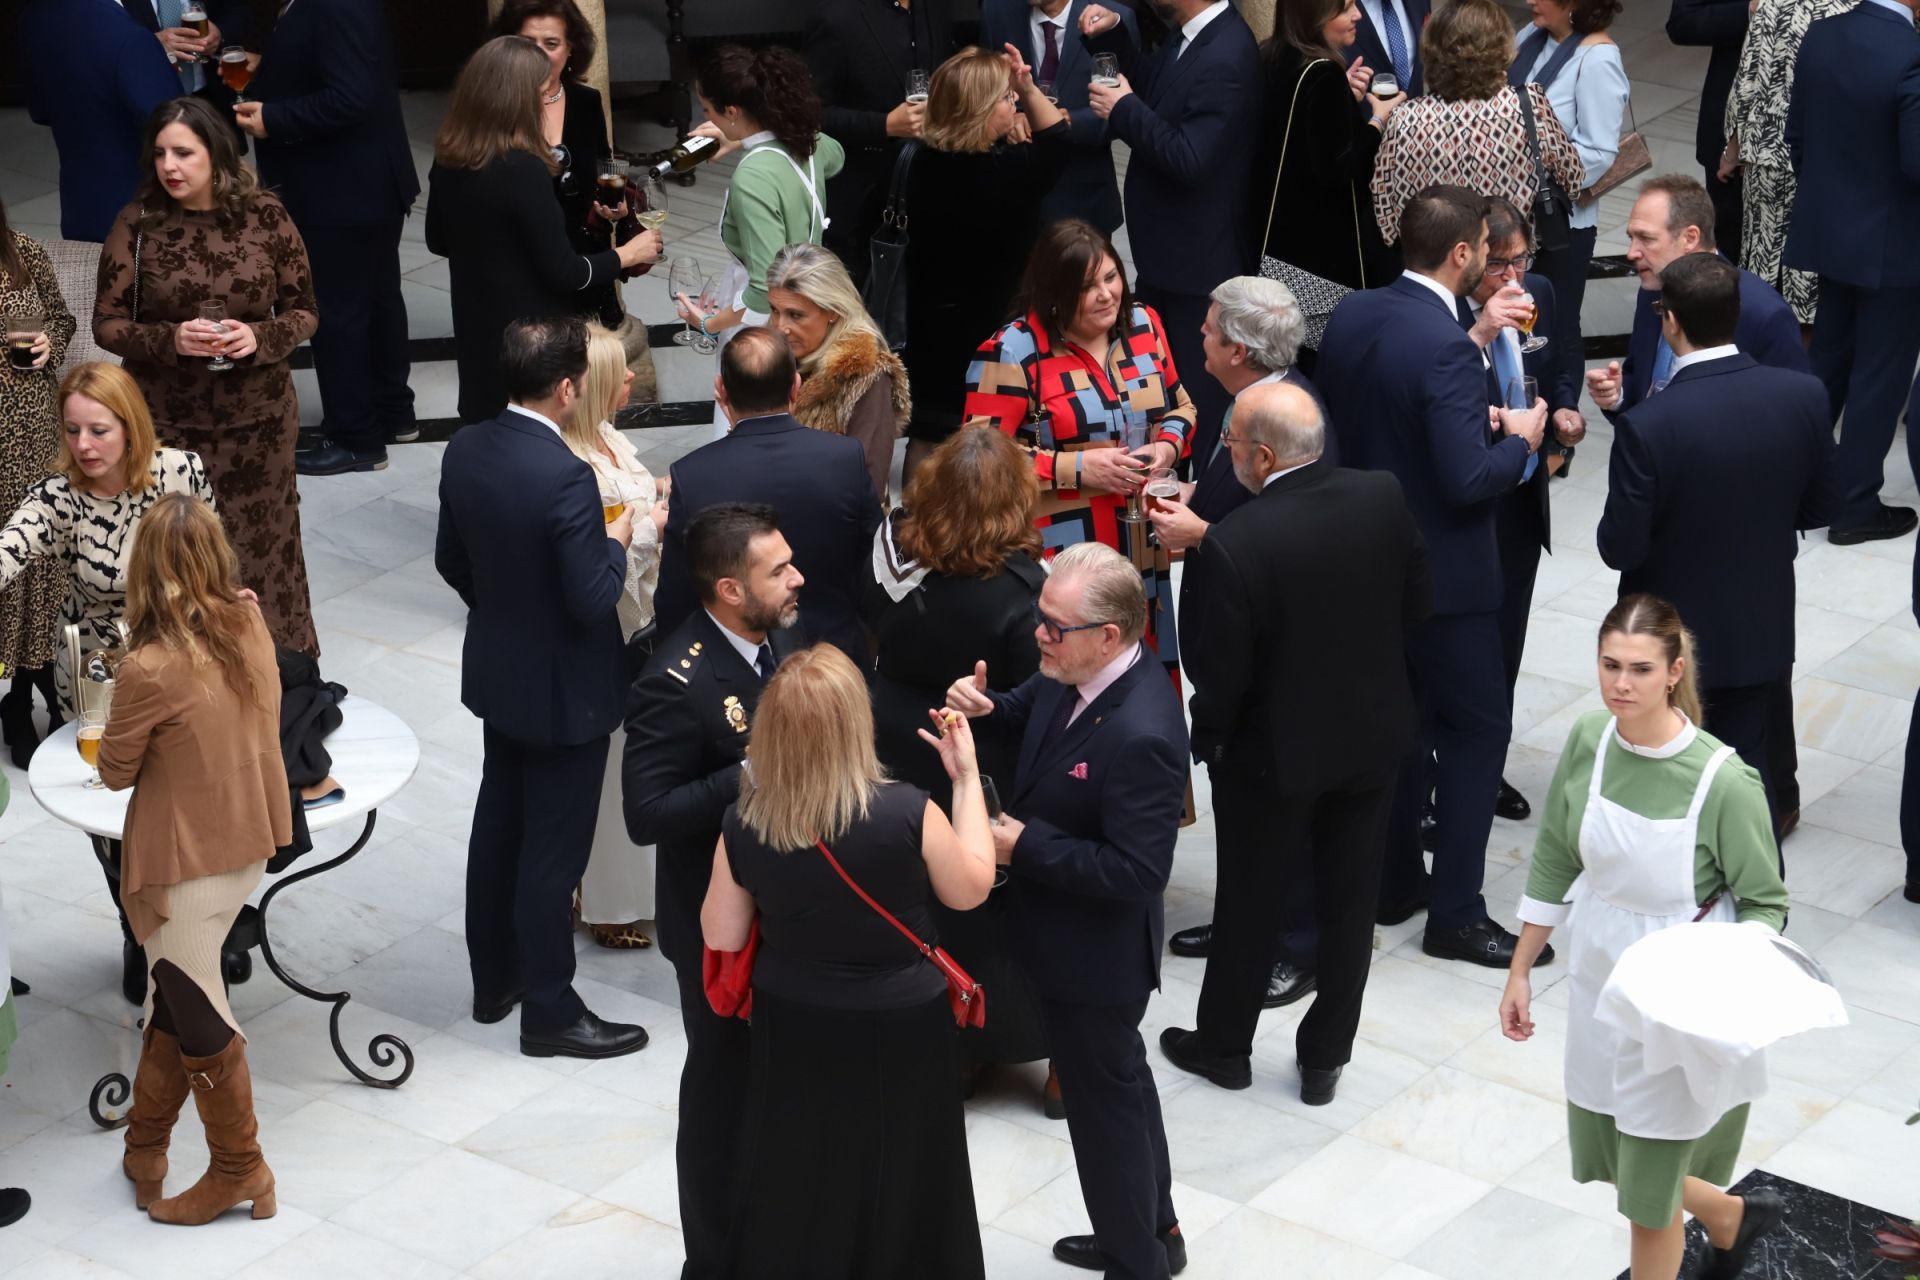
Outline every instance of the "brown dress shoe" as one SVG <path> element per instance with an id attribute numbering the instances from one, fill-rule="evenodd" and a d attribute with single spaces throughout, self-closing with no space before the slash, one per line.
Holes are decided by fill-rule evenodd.
<path id="1" fill-rule="evenodd" d="M 134 1075 L 132 1104 L 125 1133 L 124 1173 L 135 1185 L 135 1207 L 143 1210 L 160 1197 L 167 1170 L 170 1136 L 189 1089 L 177 1038 L 150 1025 L 143 1034 L 141 1056 Z"/>
<path id="2" fill-rule="evenodd" d="M 1053 1120 L 1065 1120 L 1067 1115 L 1065 1103 L 1057 1075 L 1050 1061 L 1048 1074 L 1043 1091 L 1043 1110 L 1047 1118 Z"/>
<path id="3" fill-rule="evenodd" d="M 273 1174 L 264 1161 L 257 1139 L 257 1122 L 244 1041 L 237 1033 L 221 1052 L 205 1059 L 182 1055 L 181 1061 L 203 1124 L 210 1155 L 210 1165 L 199 1181 L 181 1195 L 154 1201 L 147 1210 L 154 1221 L 183 1225 L 204 1225 L 242 1202 L 250 1202 L 254 1219 L 271 1218 L 277 1211 Z"/>

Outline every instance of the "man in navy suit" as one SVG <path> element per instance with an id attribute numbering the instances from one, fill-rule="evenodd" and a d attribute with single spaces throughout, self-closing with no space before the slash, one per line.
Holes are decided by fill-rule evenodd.
<path id="1" fill-rule="evenodd" d="M 1489 408 L 1488 359 L 1460 323 L 1461 304 L 1484 276 L 1487 236 L 1485 198 L 1459 187 L 1435 184 L 1415 195 L 1402 217 L 1405 274 L 1386 287 L 1349 294 L 1334 311 L 1321 348 L 1315 377 L 1332 413 L 1345 466 L 1394 471 L 1430 552 L 1435 613 L 1411 634 L 1407 657 L 1421 716 L 1421 737 L 1401 769 L 1389 830 L 1379 919 L 1395 923 L 1428 906 L 1423 946 L 1428 954 L 1505 968 L 1518 939 L 1488 916 L 1482 890 L 1486 846 L 1511 731 L 1498 613 L 1503 595 L 1493 500 L 1518 485 L 1544 434 L 1548 415 L 1544 399 L 1527 409 Z M 1438 759 L 1433 776 L 1438 839 L 1429 883 L 1418 835 L 1430 752 Z M 1510 295 L 1496 295 L 1492 321 L 1500 321 Z"/>
<path id="2" fill-rule="evenodd" d="M 777 510 L 781 528 L 808 580 L 801 594 L 800 625 L 808 642 L 828 641 L 840 648 L 864 671 L 872 655 L 858 616 L 873 539 L 881 514 L 859 442 L 806 428 L 789 413 L 801 381 L 787 342 L 771 329 L 755 326 L 739 333 L 723 350 L 715 395 L 733 425 L 730 434 L 681 458 L 671 469 L 668 522 L 655 601 L 657 623 L 663 631 L 675 627 L 697 610 L 684 547 L 685 520 L 715 502 L 766 503 Z"/>
<path id="3" fill-rule="evenodd" d="M 1837 502 L 1828 537 L 1844 544 L 1902 536 L 1916 526 L 1915 510 L 1882 504 L 1883 465 L 1920 356 L 1920 132 L 1920 40 L 1912 2 L 1864 0 L 1855 9 L 1811 24 L 1798 54 L 1786 126 L 1787 145 L 1798 184 L 1783 260 L 1787 267 L 1818 273 L 1820 292 L 1811 353 L 1812 369 L 1827 388 L 1833 420 L 1846 416 L 1835 459 Z"/>
<path id="4" fill-rule="evenodd" d="M 1070 119 L 1070 137 L 1076 148 L 1066 170 L 1042 202 L 1039 213 L 1043 223 L 1070 217 L 1081 217 L 1111 236 L 1123 221 L 1122 203 L 1116 178 L 1108 123 L 1092 110 L 1089 97 L 1092 57 L 1080 35 L 1080 17 L 1091 0 L 983 0 L 981 45 L 993 51 L 1011 43 L 1033 69 L 1034 83 L 1051 86 L 1049 91 Z M 1118 14 L 1130 42 L 1138 38 L 1135 17 L 1129 9 Z"/>
<path id="5" fill-rule="evenodd" d="M 1620 595 L 1647 592 L 1672 602 L 1695 637 L 1695 667 L 1708 729 L 1758 771 L 1781 818 L 1771 778 L 1770 709 L 1777 686 L 1790 681 L 1794 656 L 1796 531 L 1822 527 L 1832 514 L 1830 464 L 1834 449 L 1824 390 L 1812 375 L 1761 366 L 1734 344 L 1740 300 L 1737 269 L 1714 254 L 1693 254 L 1672 261 L 1662 274 L 1662 333 L 1677 355 L 1673 379 L 1665 390 L 1616 418 L 1606 506 L 1597 533 L 1598 550 L 1608 566 L 1620 571 Z"/>
<path id="6" fill-rule="evenodd" d="M 398 248 L 402 226 L 420 189 L 402 115 L 393 56 L 383 7 L 375 0 L 295 0 L 282 10 L 250 89 L 251 100 L 234 108 L 240 128 L 256 139 L 261 177 L 279 193 L 305 240 L 322 319 L 312 347 L 326 425 L 323 442 L 295 458 L 300 475 L 325 475 L 385 468 L 387 442 L 416 438 Z"/>
<path id="7" fill-rule="evenodd" d="M 612 1057 L 637 1051 L 648 1042 L 644 1028 L 598 1020 L 575 991 L 571 894 L 589 860 L 611 732 L 620 716 L 623 646 L 615 609 L 626 578 L 631 512 L 606 523 L 593 473 L 564 443 L 560 425 L 574 412 L 587 366 L 587 332 L 582 319 L 565 317 L 516 320 L 502 334 L 500 365 L 510 404 L 497 419 L 469 426 L 449 445 L 442 462 L 435 568 L 470 608 L 462 656 L 462 703 L 483 722 L 484 761 L 468 853 L 466 928 L 477 1022 L 500 1022 L 520 1003 L 520 1050 L 529 1056 Z"/>
<path id="8" fill-rule="evenodd" d="M 1424 71 L 1420 51 L 1420 36 L 1431 13 L 1431 0 L 1358 0 L 1362 15 L 1356 30 L 1356 40 L 1348 51 L 1349 65 L 1362 61 L 1376 73 L 1392 72 L 1401 90 L 1410 96 L 1418 96 L 1424 92 Z"/>
<path id="9" fill-rule="evenodd" d="M 1214 286 L 1254 265 L 1244 233 L 1243 205 L 1260 97 L 1259 51 L 1249 27 L 1227 0 L 1155 0 L 1156 11 L 1174 30 L 1152 58 L 1143 56 L 1114 12 L 1092 3 L 1081 14 L 1081 28 L 1091 51 L 1117 53 L 1123 74 L 1117 87 L 1094 85 L 1089 90 L 1091 108 L 1131 150 L 1125 190 L 1126 219 L 1136 270 L 1136 295 L 1159 313 L 1166 325 L 1172 356 L 1197 410 L 1191 467 L 1210 456 L 1230 397 L 1204 370 L 1199 334 Z"/>
<path id="10" fill-rule="evenodd" d="M 1177 695 L 1141 642 L 1148 608 L 1138 572 L 1123 556 L 1099 543 L 1081 543 L 1057 554 L 1036 606 L 1040 672 L 1007 694 L 989 691 L 985 664 L 950 687 L 946 705 L 971 717 L 990 716 L 1022 741 L 1016 777 L 994 835 L 998 859 L 1008 869 L 1012 932 L 1039 1001 L 1068 1109 L 1069 1132 L 1093 1235 L 1064 1237 L 1053 1246 L 1056 1258 L 1121 1280 L 1162 1280 L 1185 1267 L 1186 1251 L 1171 1198 L 1170 1164 L 1157 1091 L 1139 1029 L 1150 994 L 1160 986 L 1159 957 L 1164 927 L 1162 904 L 1187 787 L 1188 736 Z"/>
<path id="11" fill-rule="evenodd" d="M 32 0 L 20 14 L 17 29 L 20 47 L 34 52 L 20 62 L 26 78 L 28 112 L 34 122 L 51 127 L 60 158 L 59 177 L 62 237 L 72 240 L 103 242 L 116 214 L 133 199 L 143 168 L 152 161 L 140 152 L 145 122 L 155 107 L 181 94 L 181 85 L 160 45 L 113 0 Z"/>

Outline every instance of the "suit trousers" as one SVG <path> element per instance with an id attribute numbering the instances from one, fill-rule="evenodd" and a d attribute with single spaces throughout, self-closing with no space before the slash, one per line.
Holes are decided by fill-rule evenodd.
<path id="1" fill-rule="evenodd" d="M 716 1280 L 723 1275 L 735 1200 L 751 1059 L 750 1026 L 745 1019 L 716 1015 L 706 999 L 698 952 L 688 964 L 675 964 L 687 1050 L 679 1087 L 675 1157 L 685 1260 L 681 1280 Z"/>
<path id="2" fill-rule="evenodd" d="M 1393 793 L 1393 778 L 1362 779 L 1315 795 L 1276 794 L 1270 770 L 1219 771 L 1214 773 L 1213 797 L 1219 837 L 1219 863 L 1213 936 L 1198 1004 L 1198 1030 L 1207 1049 L 1222 1056 L 1249 1056 L 1269 974 L 1279 948 L 1275 925 L 1282 903 L 1309 900 L 1317 945 L 1310 964 L 1318 984 L 1296 1034 L 1297 1057 L 1306 1067 L 1333 1068 L 1349 1062 L 1370 966 L 1386 824 Z"/>
<path id="3" fill-rule="evenodd" d="M 1197 413 L 1195 429 L 1189 434 L 1189 457 L 1180 463 L 1180 475 L 1197 477 L 1211 457 L 1223 418 L 1233 398 L 1206 370 L 1201 329 L 1209 310 L 1211 285 L 1198 295 L 1178 293 L 1142 284 L 1135 290 L 1140 301 L 1154 309 L 1160 315 L 1178 379 L 1193 402 Z"/>
<path id="4" fill-rule="evenodd" d="M 1731 262 L 1740 264 L 1744 213 L 1743 170 L 1736 169 L 1730 181 L 1721 182 L 1717 174 L 1717 165 L 1704 165 L 1704 184 L 1714 211 L 1715 221 L 1714 238 L 1717 249 Z"/>
<path id="5" fill-rule="evenodd" d="M 1837 500 L 1831 523 L 1832 530 L 1851 530 L 1871 520 L 1878 510 L 1884 477 L 1884 462 L 1913 383 L 1916 360 L 1920 358 L 1920 288 L 1863 289 L 1822 276 L 1810 358 L 1812 371 L 1825 384 L 1835 422 L 1845 416 L 1833 463 Z"/>
<path id="6" fill-rule="evenodd" d="M 1899 820 L 1902 845 L 1906 854 L 1906 882 L 1909 887 L 1920 886 L 1920 694 L 1917 694 L 1905 748 L 1904 771 L 1900 796 Z"/>
<path id="7" fill-rule="evenodd" d="M 383 449 L 391 436 L 414 426 L 414 397 L 409 385 L 408 322 L 402 293 L 398 250 L 404 218 L 399 213 L 380 223 L 354 226 L 301 226 L 311 265 L 321 322 L 311 342 L 327 437 L 355 452 Z"/>
<path id="8" fill-rule="evenodd" d="M 1776 824 L 1781 817 L 1801 808 L 1800 790 L 1797 778 L 1798 762 L 1791 679 L 1790 675 L 1773 683 L 1769 704 L 1768 745 L 1768 780 L 1777 801 Z"/>
<path id="9" fill-rule="evenodd" d="M 1724 744 L 1733 748 L 1740 759 L 1758 772 L 1766 790 L 1769 806 L 1777 833 L 1781 811 L 1772 777 L 1773 753 L 1771 745 L 1776 686 L 1787 682 L 1783 679 L 1739 687 L 1711 687 L 1700 690 L 1705 729 Z"/>
<path id="10" fill-rule="evenodd" d="M 499 1001 L 520 990 L 522 1032 L 548 1034 L 573 1025 L 587 1010 L 572 986 L 575 969 L 571 897 L 590 856 L 609 741 L 605 736 L 577 745 L 540 748 L 519 742 L 489 724 L 483 724 L 483 773 L 474 810 L 467 869 L 466 935 L 476 1003 Z"/>
<path id="11" fill-rule="evenodd" d="M 1386 862 L 1379 896 L 1382 903 L 1428 900 L 1428 929 L 1459 928 L 1487 917 L 1482 891 L 1487 840 L 1512 729 L 1497 612 L 1435 615 L 1414 629 L 1407 644 L 1409 675 L 1419 710 L 1419 731 L 1413 748 L 1403 760 L 1396 786 L 1386 841 Z M 1419 831 L 1428 775 L 1423 763 L 1431 752 L 1435 759 L 1432 777 L 1439 844 L 1429 878 L 1425 868 Z"/>
<path id="12" fill-rule="evenodd" d="M 1067 1121 L 1083 1197 L 1098 1245 L 1108 1258 L 1107 1280 L 1169 1280 L 1169 1266 L 1158 1232 L 1178 1222 L 1171 1198 L 1171 1170 L 1159 1099 L 1139 1028 L 1148 1000 L 1144 997 L 1116 1005 L 1086 1005 L 1042 998 L 1041 1010 L 1068 1114 Z"/>
<path id="13" fill-rule="evenodd" d="M 1496 525 L 1504 595 L 1497 616 L 1510 721 L 1542 550 L 1536 521 L 1527 521 L 1512 514 L 1510 504 L 1517 495 L 1501 495 L 1496 500 Z M 1550 478 L 1538 475 L 1531 483 L 1550 484 Z M 1524 487 L 1519 491 L 1530 501 L 1533 495 Z"/>

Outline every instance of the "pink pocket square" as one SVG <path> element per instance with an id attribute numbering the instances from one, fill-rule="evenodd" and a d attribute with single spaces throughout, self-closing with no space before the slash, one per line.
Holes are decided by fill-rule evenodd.
<path id="1" fill-rule="evenodd" d="M 1088 777 L 1088 770 L 1086 762 L 1080 762 L 1074 766 L 1069 772 L 1069 776 L 1074 778 L 1083 780 Z"/>

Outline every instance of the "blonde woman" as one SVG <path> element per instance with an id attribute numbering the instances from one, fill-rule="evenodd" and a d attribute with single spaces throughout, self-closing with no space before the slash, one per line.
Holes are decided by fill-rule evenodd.
<path id="1" fill-rule="evenodd" d="M 788 245 L 775 258 L 768 272 L 770 325 L 786 339 L 804 380 L 792 415 L 812 429 L 856 438 L 864 450 L 875 494 L 887 505 L 894 444 L 912 411 L 906 368 L 890 349 L 866 310 L 844 264 L 829 250 L 813 244 Z"/>
<path id="2" fill-rule="evenodd" d="M 627 404 L 635 374 L 626 365 L 623 344 L 613 333 L 597 325 L 589 325 L 588 366 L 576 412 L 562 431 L 569 448 L 593 469 L 604 508 L 624 506 L 633 513 L 633 537 L 628 548 L 626 581 L 617 608 L 623 638 L 628 644 L 628 680 L 636 678 L 650 653 L 661 538 L 667 519 L 667 483 L 655 481 L 630 442 L 612 424 L 613 416 Z M 579 890 L 580 916 L 596 943 L 609 948 L 644 948 L 652 943 L 639 924 L 654 917 L 652 847 L 636 847 L 627 837 L 621 802 L 620 768 L 624 754 L 625 728 L 616 726 L 609 751 L 592 851 Z"/>
<path id="3" fill-rule="evenodd" d="M 952 822 L 924 790 L 887 780 L 875 754 L 873 716 L 863 676 L 837 648 L 824 643 L 788 656 L 758 698 L 738 803 L 725 814 L 701 921 L 708 947 L 738 951 L 757 913 L 762 936 L 753 974 L 752 1045 L 737 1203 L 724 1275 L 744 1280 L 772 1275 L 925 1277 L 934 1280 L 979 1280 L 983 1266 L 960 1097 L 953 1071 L 953 1023 L 942 973 L 844 882 L 814 843 L 821 840 L 850 879 L 927 944 L 937 943 L 931 900 L 965 911 L 985 901 L 994 877 L 993 845 L 970 730 L 961 718 L 929 710 L 933 743 L 952 782 Z"/>
<path id="4" fill-rule="evenodd" d="M 111 790 L 135 789 L 127 814 L 122 873 L 123 902 L 152 965 L 153 987 L 125 1141 L 124 1172 L 135 1185 L 135 1203 L 158 1222 L 202 1225 L 247 1201 L 256 1220 L 276 1213 L 274 1177 L 261 1155 L 245 1044 L 221 980 L 221 944 L 277 846 L 291 842 L 291 806 L 279 736 L 280 686 L 274 641 L 258 606 L 239 584 L 236 558 L 216 515 L 193 497 L 173 493 L 157 500 L 142 520 L 128 570 L 127 599 L 132 646 L 118 668 L 115 702 L 99 749 L 98 772 Z M 171 1126 L 190 1092 L 203 1124 L 211 1164 L 196 1183 L 178 1196 L 161 1198 Z"/>

